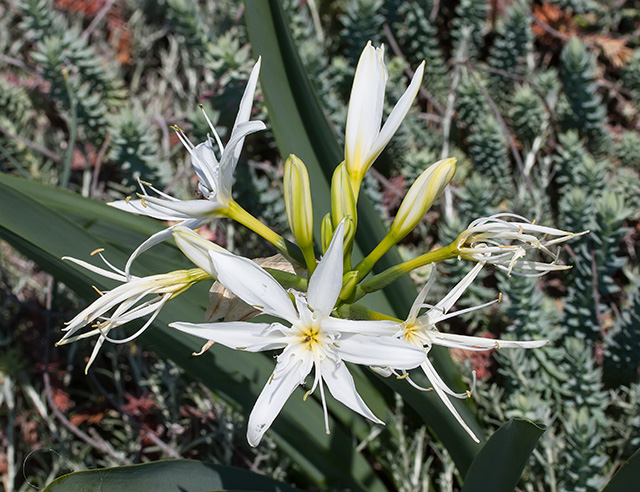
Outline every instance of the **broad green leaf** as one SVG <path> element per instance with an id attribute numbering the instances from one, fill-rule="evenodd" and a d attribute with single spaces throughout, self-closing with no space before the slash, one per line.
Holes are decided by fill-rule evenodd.
<path id="1" fill-rule="evenodd" d="M 105 492 L 200 492 L 218 490 L 239 490 L 273 492 L 296 492 L 295 488 L 267 477 L 246 470 L 192 460 L 168 460 L 135 465 L 75 472 L 59 477 L 50 483 L 42 492 L 87 492 L 98 490 Z"/>
<path id="2" fill-rule="evenodd" d="M 465 477 L 462 492 L 483 492 L 489 490 L 493 492 L 513 492 L 536 444 L 545 429 L 527 420 L 510 420 L 499 428 L 484 445 L 470 467 Z"/>
<path id="3" fill-rule="evenodd" d="M 95 292 L 89 287 L 93 284 L 101 288 L 111 288 L 114 283 L 61 259 L 65 255 L 89 260 L 89 252 L 103 245 L 103 239 L 87 231 L 56 211 L 65 209 L 71 201 L 80 209 L 84 206 L 98 206 L 103 208 L 96 216 L 107 216 L 113 210 L 101 204 L 57 190 L 49 190 L 49 202 L 46 206 L 38 203 L 29 182 L 21 183 L 24 194 L 11 187 L 5 179 L 0 179 L 0 209 L 13 212 L 0 214 L 0 237 L 31 258 L 88 301 L 95 300 Z M 235 406 L 248 416 L 258 395 L 274 368 L 272 357 L 216 347 L 199 357 L 191 357 L 191 353 L 200 349 L 202 341 L 169 329 L 167 325 L 173 321 L 201 322 L 208 298 L 205 288 L 199 292 L 190 291 L 169 302 L 158 316 L 157 321 L 142 337 L 144 344 L 162 356 L 170 358 L 226 401 Z M 376 473 L 360 453 L 355 451 L 351 426 L 355 418 L 351 412 L 343 422 L 330 417 L 331 435 L 325 435 L 322 407 L 313 397 L 303 401 L 304 390 L 300 388 L 295 391 L 272 427 L 271 435 L 302 471 L 301 483 L 347 486 L 356 490 L 385 490 Z M 118 236 L 111 238 L 114 247 L 107 256 L 116 265 L 124 265 L 130 251 L 118 242 Z M 144 275 L 159 273 L 154 256 L 145 254 L 140 257 L 137 273 Z M 82 220 L 83 226 L 101 230 L 100 219 L 88 225 Z M 343 413 L 341 405 L 330 400 L 329 408 L 339 408 L 335 415 Z M 171 270 L 172 261 L 162 261 L 163 272 Z M 130 216 L 129 220 L 146 222 L 142 217 Z M 122 225 L 124 235 L 127 227 Z"/>
<path id="4" fill-rule="evenodd" d="M 608 483 L 602 490 L 602 492 L 628 492 L 633 490 L 637 490 L 640 485 L 640 449 L 638 449 L 623 465 L 616 473 Z"/>
<path id="5" fill-rule="evenodd" d="M 303 160 L 309 172 L 314 206 L 314 224 L 318 227 L 322 216 L 330 211 L 329 182 L 334 169 L 343 159 L 343 154 L 307 77 L 289 32 L 281 4 L 276 0 L 245 0 L 245 11 L 247 27 L 255 54 L 263 57 L 261 84 L 267 106 L 271 125 L 283 158 L 293 153 Z M 411 398 L 406 400 L 440 438 L 452 455 L 461 473 L 465 472 L 480 448 L 463 430 L 441 402 L 412 390 Z M 390 314 L 396 313 L 401 318 L 406 315 L 416 294 L 416 289 L 410 278 L 404 278 L 385 289 L 384 296 L 379 292 L 367 297 L 369 307 Z M 372 250 L 385 233 L 381 220 L 368 198 L 362 194 L 359 199 L 358 232 L 356 238 L 355 259 Z M 461 386 L 459 374 L 446 350 L 432 350 L 430 355 L 436 367 L 453 386 Z M 482 432 L 475 420 L 471 405 L 467 402 L 455 402 L 462 416 L 482 440 Z M 399 254 L 393 249 L 378 264 L 376 270 L 384 269 L 400 262 Z M 387 380 L 375 384 L 391 384 L 396 387 L 395 382 Z"/>

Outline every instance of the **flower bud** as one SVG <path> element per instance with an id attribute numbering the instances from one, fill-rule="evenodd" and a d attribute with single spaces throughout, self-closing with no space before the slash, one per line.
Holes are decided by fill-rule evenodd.
<path id="1" fill-rule="evenodd" d="M 344 160 L 335 170 L 333 174 L 331 186 L 331 201 L 333 226 L 336 227 L 346 216 L 350 216 L 356 224 L 357 220 L 357 213 L 356 202 L 351 185 L 351 181 Z"/>
<path id="2" fill-rule="evenodd" d="M 174 240 L 179 249 L 196 265 L 202 269 L 214 278 L 217 278 L 217 273 L 209 254 L 211 250 L 221 251 L 225 251 L 223 248 L 210 241 L 208 241 L 192 230 L 183 226 L 174 226 L 172 230 Z"/>
<path id="3" fill-rule="evenodd" d="M 400 206 L 395 219 L 391 227 L 391 233 L 398 240 L 404 237 L 417 226 L 436 199 L 437 199 L 454 176 L 456 168 L 456 158 L 448 158 L 437 162 L 426 169 L 415 181 L 404 198 Z"/>
<path id="4" fill-rule="evenodd" d="M 311 194 L 308 173 L 304 163 L 296 156 L 291 154 L 285 163 L 284 172 L 284 194 L 287 217 L 289 225 L 298 245 L 302 249 L 312 247 L 313 239 L 313 220 Z"/>

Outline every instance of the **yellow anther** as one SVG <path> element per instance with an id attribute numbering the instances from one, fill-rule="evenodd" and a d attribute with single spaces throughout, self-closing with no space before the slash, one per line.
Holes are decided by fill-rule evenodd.
<path id="1" fill-rule="evenodd" d="M 312 393 L 311 390 L 308 390 L 303 397 L 303 401 L 306 401 L 309 395 Z"/>
<path id="2" fill-rule="evenodd" d="M 145 208 L 147 208 L 146 202 L 145 202 L 144 198 L 141 198 L 141 205 Z"/>
<path id="3" fill-rule="evenodd" d="M 503 296 L 502 292 L 500 292 L 498 298 L 498 303 L 501 303 L 502 301 Z"/>
<path id="4" fill-rule="evenodd" d="M 140 183 L 148 186 L 152 186 L 152 183 L 146 182 L 148 181 L 139 180 Z"/>
<path id="5" fill-rule="evenodd" d="M 531 221 L 531 225 L 535 225 L 536 223 L 536 219 L 534 219 Z"/>
<path id="6" fill-rule="evenodd" d="M 90 286 L 99 294 L 100 294 L 101 298 L 104 294 L 94 285 Z"/>
<path id="7" fill-rule="evenodd" d="M 202 105 L 200 102 L 199 107 L 200 109 L 204 109 L 203 103 Z"/>
<path id="8" fill-rule="evenodd" d="M 129 200 L 130 201 L 132 197 L 129 194 L 125 199 L 126 204 L 129 204 Z"/>
<path id="9" fill-rule="evenodd" d="M 519 226 L 519 229 L 518 234 L 523 234 L 523 230 L 522 226 Z"/>
<path id="10" fill-rule="evenodd" d="M 471 396 L 472 396 L 470 391 L 469 390 L 465 390 L 467 391 L 465 392 L 467 396 L 467 398 L 471 398 Z"/>
<path id="11" fill-rule="evenodd" d="M 90 256 L 94 256 L 94 255 L 103 251 L 104 251 L 104 248 L 98 248 L 94 250 L 90 253 Z"/>
<path id="12" fill-rule="evenodd" d="M 501 349 L 501 347 L 498 341 L 497 342 L 496 340 L 495 345 L 497 349 Z"/>
<path id="13" fill-rule="evenodd" d="M 402 374 L 404 375 L 398 376 L 397 377 L 398 380 L 403 380 L 407 378 L 408 378 L 409 374 L 407 373 Z"/>
<path id="14" fill-rule="evenodd" d="M 274 378 L 275 374 L 273 372 L 269 379 L 268 384 L 271 384 Z"/>
<path id="15" fill-rule="evenodd" d="M 170 126 L 170 129 L 175 130 L 173 131 L 184 133 L 184 131 L 177 125 L 174 125 Z"/>

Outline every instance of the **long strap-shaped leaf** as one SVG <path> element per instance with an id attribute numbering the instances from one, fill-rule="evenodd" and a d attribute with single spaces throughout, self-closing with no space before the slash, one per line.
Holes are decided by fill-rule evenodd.
<path id="1" fill-rule="evenodd" d="M 319 225 L 319 219 L 330 210 L 329 201 L 329 181 L 335 167 L 344 157 L 307 77 L 287 27 L 286 20 L 280 4 L 277 0 L 245 0 L 245 10 L 248 30 L 254 51 L 263 57 L 261 83 L 268 109 L 270 122 L 283 157 L 293 152 L 304 161 L 309 171 L 314 201 L 314 222 Z M 384 381 L 403 393 L 411 393 L 408 400 L 427 425 L 434 425 L 433 430 L 445 444 L 463 475 L 481 446 L 476 445 L 450 414 L 443 404 L 435 398 L 418 394 L 406 384 L 400 385 L 392 381 Z M 383 226 L 367 196 L 360 195 L 357 244 L 359 253 L 371 251 L 384 234 Z M 384 297 L 378 295 L 370 300 L 377 310 L 391 309 L 401 317 L 408 312 L 417 291 L 409 278 L 400 280 L 384 291 Z M 446 350 L 433 350 L 430 354 L 439 372 L 443 373 L 446 380 L 460 380 L 455 368 Z M 478 436 L 482 435 L 468 404 L 455 402 L 461 414 Z M 377 267 L 384 268 L 400 262 L 399 254 L 395 250 L 388 253 Z"/>
<path id="2" fill-rule="evenodd" d="M 85 227 L 106 234 L 116 223 L 125 237 L 138 234 L 151 224 L 146 219 L 127 214 L 123 215 L 101 204 L 55 189 L 43 190 L 41 185 L 0 174 L 0 236 L 89 301 L 95 300 L 95 293 L 90 286 L 112 287 L 111 282 L 60 259 L 65 255 L 84 258 L 94 249 L 105 245 L 105 238 L 87 231 L 67 218 L 68 211 L 76 207 L 75 216 Z M 190 357 L 191 352 L 199 350 L 202 342 L 166 327 L 172 321 L 202 322 L 207 298 L 206 291 L 195 301 L 189 292 L 174 299 L 161 311 L 154 326 L 143 335 L 144 344 L 162 356 L 170 358 L 228 402 L 248 416 L 259 393 L 273 370 L 274 364 L 268 357 L 218 347 L 198 357 Z M 312 397 L 303 402 L 304 390 L 298 389 L 291 397 L 273 426 L 272 436 L 304 473 L 299 481 L 324 485 L 344 486 L 357 490 L 386 490 L 369 464 L 354 448 L 351 433 L 352 414 L 341 422 L 331 418 L 332 435 L 325 435 L 321 406 Z M 109 238 L 112 246 L 107 254 L 114 264 L 123 265 L 131 249 L 119 243 L 117 236 Z M 159 273 L 154 257 L 142 255 L 138 267 L 140 276 Z M 160 264 L 164 270 L 180 265 L 170 259 Z M 46 205 L 37 202 L 46 195 Z M 91 210 L 85 217 L 82 211 L 86 208 Z M 86 218 L 97 217 L 89 223 Z"/>

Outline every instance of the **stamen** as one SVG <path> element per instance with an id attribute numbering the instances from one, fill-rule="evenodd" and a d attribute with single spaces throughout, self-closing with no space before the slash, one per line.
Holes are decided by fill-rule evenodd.
<path id="1" fill-rule="evenodd" d="M 152 183 L 146 182 L 148 181 L 139 180 L 138 179 L 139 183 L 149 186 L 152 186 Z"/>
<path id="2" fill-rule="evenodd" d="M 503 296 L 502 292 L 500 292 L 498 298 L 498 303 L 501 303 L 502 301 Z"/>
<path id="3" fill-rule="evenodd" d="M 126 204 L 129 204 L 129 200 L 130 201 L 132 197 L 129 194 L 125 199 Z"/>
<path id="4" fill-rule="evenodd" d="M 497 349 L 501 349 L 501 347 L 498 341 L 497 342 L 496 340 L 495 345 Z"/>
<path id="5" fill-rule="evenodd" d="M 409 377 L 409 373 L 404 372 L 406 373 L 403 374 L 395 377 L 397 378 L 395 379 L 402 380 L 407 379 Z"/>
<path id="6" fill-rule="evenodd" d="M 95 285 L 92 285 L 92 288 L 101 296 L 105 295 L 104 294 L 104 293 L 99 290 Z"/>
<path id="7" fill-rule="evenodd" d="M 303 401 L 305 401 L 306 403 L 307 398 L 312 394 L 312 390 L 308 390 L 303 397 Z"/>
<path id="8" fill-rule="evenodd" d="M 104 251 L 106 249 L 102 248 L 98 248 L 94 250 L 90 253 L 90 256 L 94 256 L 96 254 Z"/>

